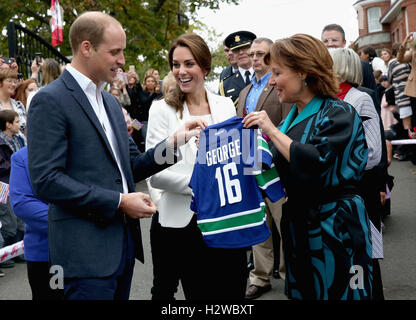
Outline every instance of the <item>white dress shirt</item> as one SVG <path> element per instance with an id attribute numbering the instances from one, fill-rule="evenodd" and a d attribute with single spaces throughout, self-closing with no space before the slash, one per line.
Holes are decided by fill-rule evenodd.
<path id="1" fill-rule="evenodd" d="M 244 82 L 245 80 L 246 75 L 245 77 L 246 70 L 247 71 L 251 72 L 250 73 L 250 81 L 254 75 L 254 71 L 253 67 L 251 67 L 248 69 L 244 69 L 240 67 L 238 69 L 240 73 L 241 77 L 242 75 Z"/>
<path id="2" fill-rule="evenodd" d="M 123 193 L 128 193 L 128 189 L 127 180 L 121 166 L 120 156 L 119 151 L 119 147 L 115 135 L 104 106 L 102 94 L 101 90 L 102 91 L 106 83 L 105 82 L 99 83 L 98 88 L 93 81 L 80 72 L 70 65 L 67 65 L 66 69 L 75 79 L 87 97 L 97 117 L 103 128 L 116 160 L 122 179 Z M 121 194 L 120 196 L 120 202 L 121 200 Z"/>

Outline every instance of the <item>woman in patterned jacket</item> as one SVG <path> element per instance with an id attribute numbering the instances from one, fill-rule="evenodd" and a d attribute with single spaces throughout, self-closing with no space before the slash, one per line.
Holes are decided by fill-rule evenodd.
<path id="1" fill-rule="evenodd" d="M 299 34 L 275 42 L 264 60 L 271 65 L 272 71 L 270 83 L 278 90 L 281 102 L 296 103 L 283 124 L 277 128 L 272 123 L 265 112 L 252 113 L 246 116 L 243 121 L 246 127 L 257 125 L 270 137 L 274 146 L 275 163 L 289 199 L 284 205 L 281 225 L 286 268 L 286 295 L 291 299 L 371 299 L 372 291 L 372 249 L 368 216 L 362 199 L 358 194 L 357 187 L 367 163 L 368 151 L 361 119 L 353 107 L 347 103 L 335 98 L 339 90 L 337 76 L 333 69 L 333 62 L 327 49 L 321 41 L 305 34 Z"/>

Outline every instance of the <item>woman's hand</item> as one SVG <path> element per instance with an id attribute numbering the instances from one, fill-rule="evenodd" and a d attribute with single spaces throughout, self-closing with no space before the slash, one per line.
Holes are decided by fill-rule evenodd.
<path id="1" fill-rule="evenodd" d="M 259 112 L 253 112 L 247 115 L 243 120 L 244 128 L 249 128 L 257 125 L 261 129 L 263 134 L 267 135 L 272 141 L 281 154 L 290 162 L 290 146 L 293 141 L 289 137 L 278 130 L 272 122 L 265 111 L 261 111 Z"/>
<path id="2" fill-rule="evenodd" d="M 261 111 L 257 112 L 258 111 L 250 113 L 241 121 L 244 123 L 244 128 L 249 128 L 256 125 L 263 131 L 261 132 L 267 135 L 267 136 L 271 136 L 271 134 L 276 128 L 275 126 L 270 119 L 265 111 Z"/>
<path id="3" fill-rule="evenodd" d="M 11 58 L 13 62 L 12 63 L 10 66 L 10 69 L 15 70 L 13 71 L 18 72 L 18 65 L 15 58 L 13 57 Z"/>
<path id="4" fill-rule="evenodd" d="M 413 32 L 410 32 L 406 37 L 403 42 L 403 44 L 406 44 L 413 39 Z"/>
<path id="5" fill-rule="evenodd" d="M 194 136 L 198 137 L 201 131 L 205 129 L 208 125 L 206 121 L 202 119 L 191 120 L 187 121 L 180 127 L 177 130 L 173 135 L 168 138 L 168 143 L 175 148 L 179 147 L 187 143 Z"/>

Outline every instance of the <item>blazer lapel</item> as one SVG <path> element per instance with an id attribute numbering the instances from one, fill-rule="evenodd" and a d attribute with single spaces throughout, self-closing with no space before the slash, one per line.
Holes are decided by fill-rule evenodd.
<path id="1" fill-rule="evenodd" d="M 93 125 L 98 132 L 111 155 L 114 161 L 116 161 L 110 145 L 108 141 L 107 137 L 101 124 L 90 103 L 87 97 L 79 85 L 76 81 L 68 71 L 63 71 L 62 78 L 67 88 L 71 91 L 74 98 L 78 103 L 87 116 L 90 120 Z"/>
<path id="2" fill-rule="evenodd" d="M 263 90 L 258 100 L 255 111 L 260 111 L 263 109 L 263 105 L 266 99 L 272 91 L 274 88 L 268 85 L 266 85 L 266 86 Z"/>
<path id="3" fill-rule="evenodd" d="M 239 104 L 238 108 L 237 113 L 242 115 L 243 116 L 247 113 L 246 106 L 246 101 L 248 94 L 253 86 L 251 82 L 250 84 L 243 89 L 240 94 L 239 100 Z"/>
<path id="4" fill-rule="evenodd" d="M 129 151 L 128 142 L 128 141 L 125 137 L 123 138 L 120 126 L 120 124 L 116 123 L 116 117 L 115 112 L 117 111 L 118 105 L 113 107 L 111 106 L 111 102 L 105 94 L 103 94 L 102 93 L 104 106 L 114 134 L 116 138 L 122 163 L 129 163 L 129 161 L 127 161 L 127 155 Z"/>
<path id="5" fill-rule="evenodd" d="M 179 124 L 179 126 L 178 127 L 182 125 L 188 120 L 190 120 L 191 115 L 190 115 L 188 107 L 186 102 L 184 102 L 183 109 L 182 120 L 180 117 L 180 113 L 178 110 L 176 113 L 177 120 Z M 189 143 L 189 142 L 184 146 L 188 146 L 193 153 L 195 155 L 196 155 L 197 149 L 195 143 Z"/>
<path id="6" fill-rule="evenodd" d="M 116 122 L 117 117 L 115 113 L 116 113 L 119 107 L 118 105 L 114 105 L 111 101 L 106 94 L 102 94 L 104 106 L 114 134 L 117 141 L 118 152 L 120 159 L 120 164 L 122 168 L 124 174 L 127 180 L 128 186 L 130 190 L 134 190 L 134 180 L 130 165 L 130 158 L 129 141 L 128 137 L 124 135 L 119 123 Z M 124 122 L 124 116 L 123 119 Z"/>
<path id="7" fill-rule="evenodd" d="M 218 117 L 221 113 L 221 107 L 218 102 L 214 95 L 212 94 L 207 90 L 206 89 L 207 98 L 211 113 L 212 118 L 214 123 L 218 123 L 222 121 L 222 119 Z"/>

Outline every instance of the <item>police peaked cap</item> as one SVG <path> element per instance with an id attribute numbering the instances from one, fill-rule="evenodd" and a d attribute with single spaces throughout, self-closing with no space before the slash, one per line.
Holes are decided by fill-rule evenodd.
<path id="1" fill-rule="evenodd" d="M 224 41 L 224 45 L 232 50 L 249 45 L 256 39 L 256 35 L 254 33 L 247 31 L 240 31 L 232 33 L 226 37 Z"/>

